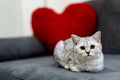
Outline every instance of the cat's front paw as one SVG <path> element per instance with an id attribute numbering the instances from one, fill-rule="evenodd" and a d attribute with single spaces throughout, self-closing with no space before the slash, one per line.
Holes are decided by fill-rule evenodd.
<path id="1" fill-rule="evenodd" d="M 71 71 L 76 72 L 80 72 L 80 71 L 77 67 L 73 66 L 69 69 L 71 69 Z"/>
<path id="2" fill-rule="evenodd" d="M 65 69 L 69 69 L 69 65 L 65 65 L 64 67 Z"/>

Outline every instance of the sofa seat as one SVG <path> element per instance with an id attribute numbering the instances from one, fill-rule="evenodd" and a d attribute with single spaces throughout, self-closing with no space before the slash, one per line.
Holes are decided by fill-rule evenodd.
<path id="1" fill-rule="evenodd" d="M 103 71 L 98 73 L 83 72 L 79 73 L 72 72 L 68 70 L 66 70 L 62 68 L 56 67 L 54 63 L 53 57 L 51 56 L 44 56 L 36 58 L 26 59 L 11 61 L 0 63 L 0 80 L 120 80 L 120 55 L 105 55 L 105 67 Z"/>

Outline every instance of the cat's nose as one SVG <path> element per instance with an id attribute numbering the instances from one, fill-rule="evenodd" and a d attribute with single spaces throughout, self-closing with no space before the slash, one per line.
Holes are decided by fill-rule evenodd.
<path id="1" fill-rule="evenodd" d="M 90 52 L 85 52 L 89 55 Z"/>

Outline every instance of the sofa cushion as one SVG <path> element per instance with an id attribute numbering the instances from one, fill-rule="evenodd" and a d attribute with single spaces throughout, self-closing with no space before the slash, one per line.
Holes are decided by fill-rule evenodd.
<path id="1" fill-rule="evenodd" d="M 8 62 L 0 63 L 0 80 L 119 80 L 120 78 L 120 62 L 119 64 L 120 55 L 105 55 L 105 67 L 103 71 L 98 73 L 94 73 L 84 72 L 78 73 L 72 72 L 68 70 L 66 70 L 62 68 L 56 67 L 54 63 L 53 57 L 51 56 L 46 56 L 38 58 L 26 59 L 22 60 L 12 61 Z"/>
<path id="2" fill-rule="evenodd" d="M 45 55 L 46 52 L 47 54 L 47 50 L 38 42 L 36 38 L 32 37 L 23 37 L 19 38 L 8 38 L 0 39 L 0 61 L 3 61 L 16 59 L 23 58 L 32 57 L 36 56 Z"/>
<path id="3" fill-rule="evenodd" d="M 99 26 L 98 31 L 99 29 L 102 33 L 102 36 L 103 50 L 105 53 L 120 53 L 120 34 L 119 36 L 120 32 L 120 0 L 93 0 L 89 2 L 95 9 L 97 13 L 98 19 L 98 28 Z"/>
<path id="4" fill-rule="evenodd" d="M 53 11 L 52 9 L 44 8 L 39 8 L 33 12 L 32 17 L 32 26 L 34 34 L 40 42 L 44 44 L 49 50 L 53 51 L 56 44 L 59 40 L 64 40 L 70 37 L 72 35 L 70 34 L 75 34 L 79 36 L 89 36 L 93 34 L 96 28 L 96 15 L 95 11 L 92 6 L 86 3 L 80 3 L 76 4 L 72 4 L 68 6 L 62 14 L 58 14 Z"/>

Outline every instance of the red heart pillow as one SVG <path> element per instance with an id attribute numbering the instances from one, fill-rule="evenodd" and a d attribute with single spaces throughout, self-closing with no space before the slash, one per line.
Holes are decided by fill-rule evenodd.
<path id="1" fill-rule="evenodd" d="M 32 17 L 32 26 L 34 34 L 41 43 L 46 46 L 49 50 L 53 51 L 54 48 L 56 44 L 59 40 L 64 40 L 70 37 L 72 35 L 70 34 L 75 34 L 79 36 L 87 36 L 91 35 L 94 31 L 96 27 L 96 15 L 95 11 L 92 6 L 86 3 L 81 3 L 79 4 L 73 4 L 67 7 L 63 13 L 62 14 L 58 14 L 53 11 L 52 9 L 44 8 L 39 8 L 33 12 Z"/>

